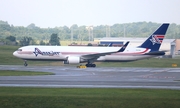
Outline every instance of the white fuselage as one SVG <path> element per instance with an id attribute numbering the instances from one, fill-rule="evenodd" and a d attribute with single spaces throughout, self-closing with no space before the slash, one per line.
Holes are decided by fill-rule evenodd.
<path id="1" fill-rule="evenodd" d="M 67 57 L 77 57 L 81 58 L 81 56 L 91 54 L 103 53 L 108 52 L 118 51 L 121 48 L 117 47 L 100 47 L 82 46 L 26 46 L 20 48 L 12 54 L 15 56 L 22 59 L 27 60 L 50 60 L 63 61 L 67 60 Z M 155 55 L 142 55 L 149 52 L 150 50 L 151 49 L 142 48 L 134 47 L 136 48 L 131 48 L 127 47 L 124 52 L 113 53 L 113 54 L 102 56 L 98 57 L 96 60 L 93 61 L 102 61 L 100 62 L 107 61 L 118 62 L 127 61 L 131 61 L 143 59 L 153 57 L 155 57 Z M 81 62 L 87 62 L 82 60 Z"/>

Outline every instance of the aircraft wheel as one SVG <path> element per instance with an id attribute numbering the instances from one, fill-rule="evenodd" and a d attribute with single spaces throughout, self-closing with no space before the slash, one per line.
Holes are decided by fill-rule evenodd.
<path id="1" fill-rule="evenodd" d="M 92 67 L 96 67 L 96 64 L 92 64 Z"/>
<path id="2" fill-rule="evenodd" d="M 96 64 L 86 64 L 86 67 L 96 67 Z"/>
<path id="3" fill-rule="evenodd" d="M 90 67 L 90 64 L 86 64 L 86 67 Z"/>
<path id="4" fill-rule="evenodd" d="M 25 67 L 29 65 L 27 63 L 25 59 L 24 64 Z"/>
<path id="5" fill-rule="evenodd" d="M 25 67 L 29 65 L 27 64 L 26 62 L 24 65 Z"/>

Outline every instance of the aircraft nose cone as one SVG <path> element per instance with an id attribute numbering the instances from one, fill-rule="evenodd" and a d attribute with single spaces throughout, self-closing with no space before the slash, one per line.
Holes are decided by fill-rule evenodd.
<path id="1" fill-rule="evenodd" d="M 12 55 L 17 56 L 17 52 L 16 51 L 12 53 L 14 54 Z"/>

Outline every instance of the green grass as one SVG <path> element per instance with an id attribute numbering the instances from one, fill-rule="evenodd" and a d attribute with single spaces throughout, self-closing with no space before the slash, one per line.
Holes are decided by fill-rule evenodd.
<path id="1" fill-rule="evenodd" d="M 25 71 L 20 71 L 6 70 L 0 70 L 0 76 L 29 76 L 42 75 L 54 75 L 54 73 L 48 72 L 39 72 Z"/>
<path id="2" fill-rule="evenodd" d="M 23 61 L 13 56 L 13 52 L 18 49 L 19 46 L 0 46 L 0 62 L 1 66 L 3 64 L 18 64 L 16 63 L 21 62 Z"/>
<path id="3" fill-rule="evenodd" d="M 180 94 L 179 90 L 168 90 L 154 89 L 156 90 L 150 89 L 109 89 L 95 88 L 97 89 L 86 88 L 82 89 L 78 88 L 24 88 L 4 87 L 0 87 L 0 108 L 179 108 L 180 106 Z"/>
<path id="4" fill-rule="evenodd" d="M 177 67 L 180 67 L 180 59 L 164 59 L 160 59 L 150 58 L 152 59 L 137 60 L 139 61 L 129 62 L 119 62 L 113 63 L 115 62 L 110 62 L 96 63 L 98 67 L 160 67 L 164 68 L 168 67 L 172 67 L 172 64 L 177 64 Z M 23 65 L 24 63 L 24 61 L 18 58 L 13 56 L 13 52 L 19 48 L 21 46 L 0 46 L 0 65 Z M 31 66 L 31 65 L 42 66 L 58 66 L 63 65 L 63 62 L 59 61 L 60 62 L 46 61 L 28 61 L 28 65 Z"/>

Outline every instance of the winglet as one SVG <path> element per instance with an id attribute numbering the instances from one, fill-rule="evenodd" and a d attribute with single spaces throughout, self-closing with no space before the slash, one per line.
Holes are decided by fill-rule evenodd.
<path id="1" fill-rule="evenodd" d="M 125 50 L 129 43 L 129 41 L 128 41 L 121 47 L 122 48 L 117 51 L 118 52 L 123 52 Z"/>

